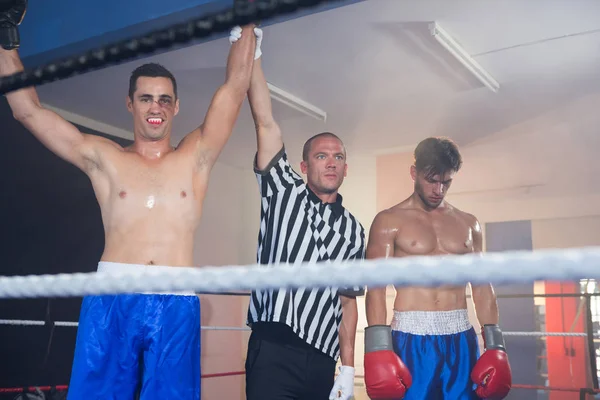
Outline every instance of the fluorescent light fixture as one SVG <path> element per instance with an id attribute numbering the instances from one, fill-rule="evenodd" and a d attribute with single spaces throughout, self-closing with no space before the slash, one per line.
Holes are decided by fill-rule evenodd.
<path id="1" fill-rule="evenodd" d="M 464 50 L 460 44 L 449 35 L 446 31 L 442 29 L 438 23 L 434 22 L 429 25 L 432 36 L 466 68 L 484 85 L 494 92 L 498 91 L 500 86 L 498 82 L 487 72 Z"/>
<path id="2" fill-rule="evenodd" d="M 327 117 L 326 112 L 315 106 L 269 83 L 267 83 L 271 98 L 284 104 L 304 114 L 321 121 L 325 122 Z"/>

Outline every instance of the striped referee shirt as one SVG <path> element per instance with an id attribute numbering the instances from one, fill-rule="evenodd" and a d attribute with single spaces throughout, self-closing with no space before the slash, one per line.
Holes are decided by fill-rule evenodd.
<path id="1" fill-rule="evenodd" d="M 336 203 L 323 203 L 289 164 L 284 146 L 264 170 L 258 170 L 255 161 L 254 168 L 261 194 L 261 218 L 257 254 L 258 264 L 317 262 L 362 259 L 365 255 L 364 227 L 342 205 L 342 196 L 338 194 Z M 255 322 L 281 322 L 291 327 L 294 333 L 308 344 L 337 360 L 340 352 L 338 332 L 342 317 L 341 301 L 338 295 L 357 296 L 364 294 L 364 288 L 337 288 L 315 289 L 308 288 L 255 291 L 251 293 L 248 315 L 248 324 Z"/>

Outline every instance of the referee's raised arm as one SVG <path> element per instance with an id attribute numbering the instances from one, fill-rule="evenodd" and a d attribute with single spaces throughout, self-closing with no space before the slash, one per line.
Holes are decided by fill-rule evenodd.
<path id="1" fill-rule="evenodd" d="M 270 95 L 265 77 L 261 65 L 262 58 L 260 56 L 254 63 L 251 78 L 250 87 L 248 93 L 248 98 L 255 125 L 257 137 L 257 147 L 256 168 L 263 171 L 283 147 L 283 142 L 280 127 L 274 119 L 272 113 L 272 107 Z"/>

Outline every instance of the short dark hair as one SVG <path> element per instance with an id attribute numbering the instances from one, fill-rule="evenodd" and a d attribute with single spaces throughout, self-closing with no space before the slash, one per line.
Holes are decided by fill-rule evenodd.
<path id="1" fill-rule="evenodd" d="M 310 151 L 311 151 L 312 142 L 317 139 L 321 137 L 332 137 L 338 140 L 343 144 L 342 140 L 336 135 L 334 133 L 328 132 L 323 132 L 313 136 L 306 141 L 303 147 L 302 156 L 303 161 L 308 161 Z"/>
<path id="2" fill-rule="evenodd" d="M 456 144 L 451 139 L 443 137 L 430 137 L 420 142 L 415 149 L 414 154 L 414 159 L 416 171 L 425 173 L 426 177 L 431 177 L 435 175 L 442 175 L 449 171 L 458 172 L 462 165 L 462 157 Z"/>
<path id="3" fill-rule="evenodd" d="M 138 77 L 162 77 L 169 78 L 172 83 L 175 96 L 176 100 L 178 96 L 177 91 L 177 85 L 176 80 L 172 73 L 162 65 L 155 63 L 146 63 L 136 68 L 131 74 L 129 84 L 129 95 L 130 99 L 133 99 L 133 96 L 136 89 L 136 85 Z"/>

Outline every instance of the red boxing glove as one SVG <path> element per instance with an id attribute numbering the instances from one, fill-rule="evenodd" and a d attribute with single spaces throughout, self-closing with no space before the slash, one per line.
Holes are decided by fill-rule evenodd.
<path id="1" fill-rule="evenodd" d="M 391 399 L 398 400 L 403 399 L 407 389 L 412 385 L 412 377 L 409 371 L 400 358 L 394 353 L 392 343 L 391 330 L 390 326 L 379 325 L 365 328 L 365 341 L 364 376 L 367 393 L 370 399 L 376 400 Z"/>
<path id="2" fill-rule="evenodd" d="M 477 395 L 483 399 L 498 400 L 504 399 L 508 394 L 511 388 L 512 382 L 512 374 L 501 331 L 498 325 L 485 325 L 482 329 L 482 333 L 484 341 L 485 351 L 477 361 L 471 373 L 471 378 L 477 386 L 476 391 Z"/>

